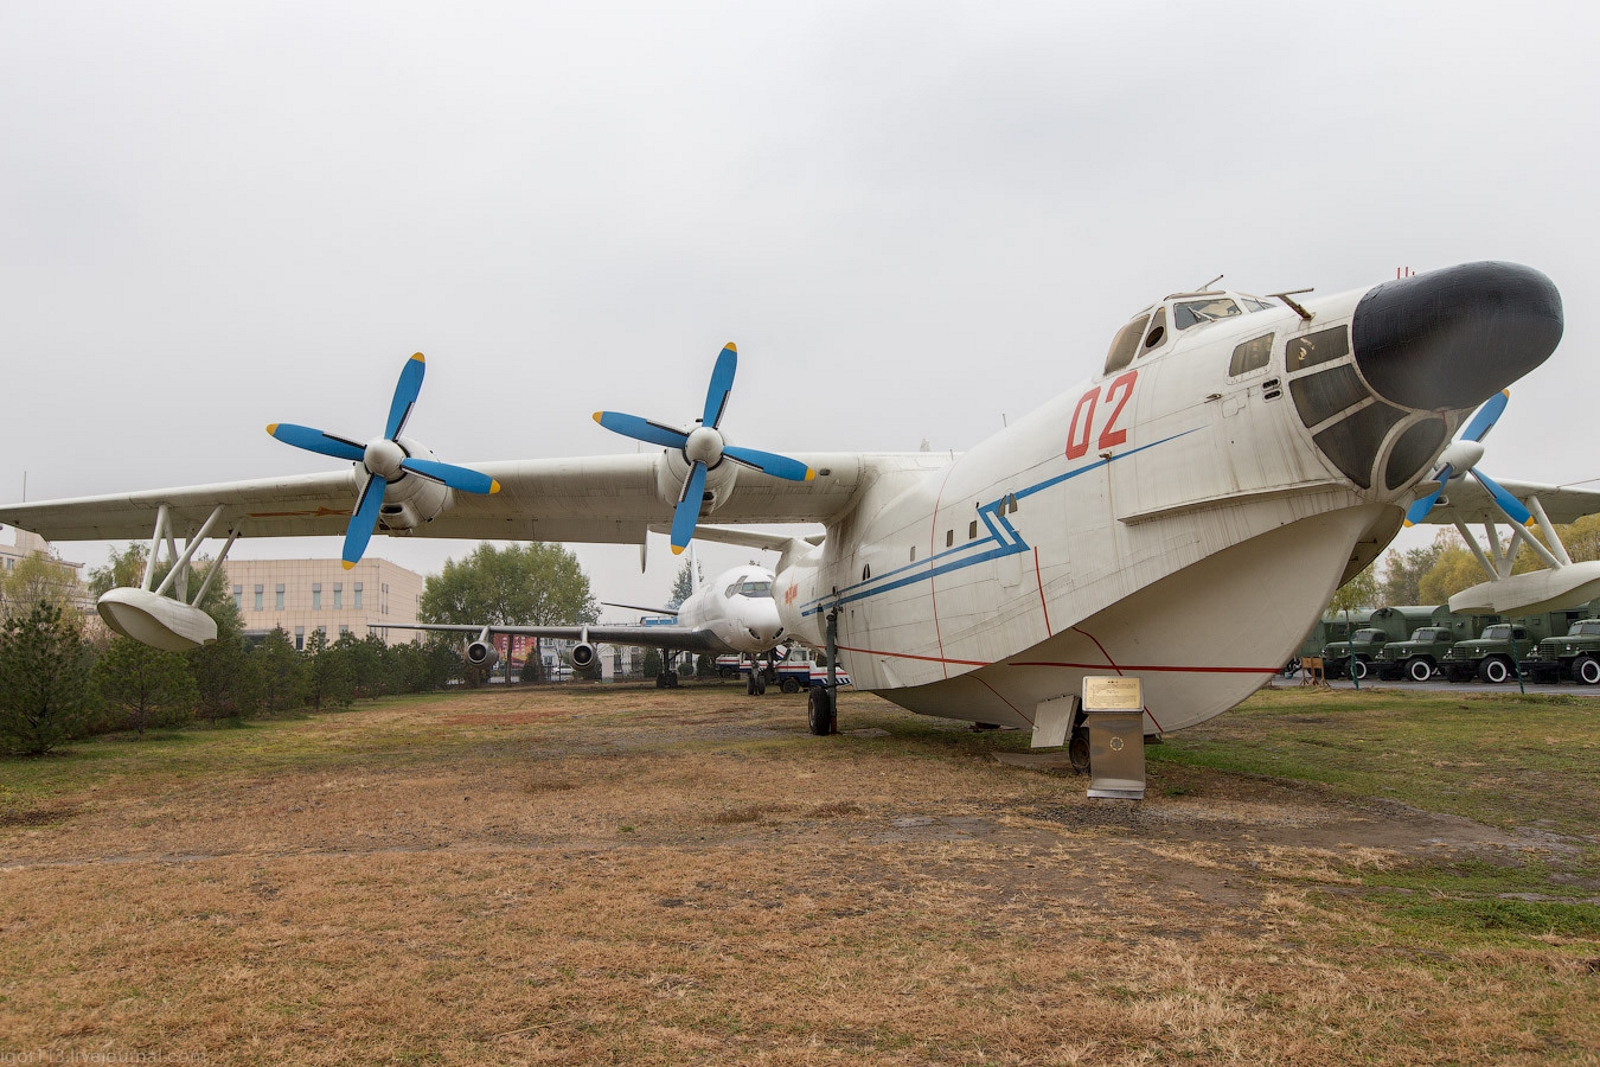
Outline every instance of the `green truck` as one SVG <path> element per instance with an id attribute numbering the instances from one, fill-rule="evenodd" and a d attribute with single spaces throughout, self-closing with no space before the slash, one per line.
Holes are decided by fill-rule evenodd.
<path id="1" fill-rule="evenodd" d="M 1329 643 L 1321 651 L 1326 678 L 1354 677 L 1358 680 L 1367 679 L 1372 663 L 1391 638 L 1385 630 L 1374 628 L 1362 628 L 1352 632 L 1348 640 Z"/>
<path id="2" fill-rule="evenodd" d="M 1600 618 L 1587 618 L 1571 622 L 1566 635 L 1544 638 L 1521 662 L 1526 675 L 1535 682 L 1556 683 L 1567 678 L 1584 685 L 1600 685 Z"/>
<path id="3" fill-rule="evenodd" d="M 1518 663 L 1528 656 L 1537 641 L 1528 627 L 1520 623 L 1506 622 L 1487 626 L 1480 637 L 1456 642 L 1445 655 L 1439 666 L 1450 682 L 1464 682 L 1476 678 L 1484 683 L 1499 684 L 1518 677 Z"/>
<path id="4" fill-rule="evenodd" d="M 1414 681 L 1423 682 L 1430 680 L 1457 639 L 1457 635 L 1449 626 L 1421 626 L 1406 640 L 1387 643 L 1374 658 L 1372 666 L 1379 679 L 1392 681 L 1408 678 Z"/>

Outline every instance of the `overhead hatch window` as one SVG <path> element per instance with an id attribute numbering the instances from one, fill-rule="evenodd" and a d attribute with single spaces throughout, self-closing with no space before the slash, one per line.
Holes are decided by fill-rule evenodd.
<path id="1" fill-rule="evenodd" d="M 1220 296 L 1211 298 L 1181 301 L 1173 305 L 1173 319 L 1175 328 L 1181 331 L 1202 323 L 1240 315 L 1242 312 L 1238 304 L 1230 298 Z"/>

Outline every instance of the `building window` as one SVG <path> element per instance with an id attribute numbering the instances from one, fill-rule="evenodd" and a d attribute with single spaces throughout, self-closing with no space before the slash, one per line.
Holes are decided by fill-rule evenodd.
<path id="1" fill-rule="evenodd" d="M 259 611 L 264 609 L 264 585 L 254 585 L 254 599 L 253 606 L 254 610 Z"/>
<path id="2" fill-rule="evenodd" d="M 285 606 L 285 586 L 282 584 L 277 584 L 275 588 L 275 609 L 279 610 L 283 610 Z"/>
<path id="3" fill-rule="evenodd" d="M 303 651 L 305 646 L 305 630 L 304 626 L 297 626 L 295 629 L 295 647 L 297 651 Z"/>
<path id="4" fill-rule="evenodd" d="M 339 624 L 339 633 L 342 637 L 350 632 L 348 624 Z"/>
<path id="5" fill-rule="evenodd" d="M 363 583 L 357 581 L 353 586 L 353 607 L 357 610 L 363 609 Z"/>
<path id="6" fill-rule="evenodd" d="M 333 601 L 332 606 L 334 610 L 341 610 L 343 606 L 343 588 L 342 583 L 335 583 L 333 587 Z"/>
<path id="7" fill-rule="evenodd" d="M 322 587 L 320 583 L 314 583 L 312 586 L 312 610 L 321 610 L 322 591 Z"/>
<path id="8" fill-rule="evenodd" d="M 243 586 L 236 583 L 233 587 L 233 596 L 236 609 L 243 610 Z"/>
<path id="9" fill-rule="evenodd" d="M 381 591 L 381 613 L 387 615 L 389 608 L 388 599 L 389 591 L 389 587 L 387 583 L 382 583 L 380 587 Z"/>

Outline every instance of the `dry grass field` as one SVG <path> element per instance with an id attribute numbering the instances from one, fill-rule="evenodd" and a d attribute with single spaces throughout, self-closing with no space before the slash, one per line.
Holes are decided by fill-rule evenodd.
<path id="1" fill-rule="evenodd" d="M 1245 708 L 1151 749 L 1150 795 L 1143 803 L 1088 801 L 1083 778 L 995 761 L 1028 739 L 909 715 L 868 695 L 843 696 L 838 738 L 808 737 L 802 700 L 714 686 L 676 690 L 580 687 L 400 699 L 319 716 L 78 745 L 44 760 L 0 762 L 0 1062 L 62 1062 L 70 1056 L 215 1063 L 796 1064 L 1445 1064 L 1600 1063 L 1600 863 L 1592 818 L 1600 808 L 1592 730 L 1600 705 L 1342 694 L 1263 694 Z M 1446 755 L 1405 739 L 1413 723 L 1472 721 Z M 1514 791 L 1519 770 L 1579 784 L 1542 809 Z M 1531 754 L 1495 757 L 1514 730 Z"/>

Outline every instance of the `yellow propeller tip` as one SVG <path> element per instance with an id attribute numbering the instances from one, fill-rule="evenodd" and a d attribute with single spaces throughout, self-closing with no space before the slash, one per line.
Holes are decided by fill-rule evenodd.
<path id="1" fill-rule="evenodd" d="M 734 342 L 730 341 L 724 346 L 726 350 L 737 353 L 737 347 Z"/>
<path id="2" fill-rule="evenodd" d="M 278 423 L 268 424 L 265 431 L 270 435 L 274 435 L 279 425 Z"/>
<path id="3" fill-rule="evenodd" d="M 1530 517 L 1522 524 L 1526 527 L 1531 529 L 1536 526 L 1536 518 L 1530 515 Z"/>
<path id="4" fill-rule="evenodd" d="M 1405 527 L 1409 528 L 1415 525 L 1411 520 L 1407 519 L 1403 521 Z"/>
<path id="5" fill-rule="evenodd" d="M 491 495 L 497 493 L 501 490 L 501 484 L 496 480 L 491 480 L 491 485 L 489 492 Z"/>
<path id="6" fill-rule="evenodd" d="M 674 555 L 678 555 L 682 553 L 686 546 L 682 546 L 672 545 L 671 550 Z"/>
<path id="7" fill-rule="evenodd" d="M 601 423 L 604 412 L 600 411 L 597 411 L 592 414 L 592 419 L 598 423 Z"/>
<path id="8" fill-rule="evenodd" d="M 350 561 L 342 561 L 342 565 L 345 570 L 353 569 L 356 564 Z"/>
<path id="9" fill-rule="evenodd" d="M 816 476 L 816 471 L 808 467 L 805 476 L 804 480 L 808 482 L 813 481 Z"/>
<path id="10" fill-rule="evenodd" d="M 425 358 L 422 352 L 415 352 L 410 358 L 411 360 L 419 362 L 425 362 Z"/>

